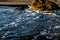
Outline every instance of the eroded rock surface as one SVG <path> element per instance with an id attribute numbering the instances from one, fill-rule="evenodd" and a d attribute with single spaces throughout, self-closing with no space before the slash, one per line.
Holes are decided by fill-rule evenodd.
<path id="1" fill-rule="evenodd" d="M 45 0 L 33 0 L 31 4 L 30 6 L 29 4 L 29 8 L 32 10 L 42 10 L 40 11 L 47 10 L 52 10 L 59 9 L 59 6 L 55 3 L 51 1 Z"/>

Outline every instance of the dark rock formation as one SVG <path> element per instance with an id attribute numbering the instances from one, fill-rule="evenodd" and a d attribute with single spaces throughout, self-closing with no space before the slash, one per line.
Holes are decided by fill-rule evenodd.
<path id="1" fill-rule="evenodd" d="M 16 6 L 15 5 L 16 9 L 22 10 L 28 8 L 28 5 L 18 5 L 20 6 Z"/>

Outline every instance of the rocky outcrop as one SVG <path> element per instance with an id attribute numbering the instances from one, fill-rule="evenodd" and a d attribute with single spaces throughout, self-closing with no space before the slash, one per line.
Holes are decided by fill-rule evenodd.
<path id="1" fill-rule="evenodd" d="M 55 3 L 51 1 L 45 0 L 33 0 L 31 4 L 30 6 L 29 4 L 29 8 L 32 10 L 42 10 L 40 11 L 47 10 L 52 10 L 59 9 L 59 6 Z"/>

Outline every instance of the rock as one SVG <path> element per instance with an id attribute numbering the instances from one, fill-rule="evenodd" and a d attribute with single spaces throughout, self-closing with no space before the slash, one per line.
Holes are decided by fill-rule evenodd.
<path id="1" fill-rule="evenodd" d="M 16 9 L 22 10 L 28 8 L 28 5 L 19 5 L 21 6 L 16 6 Z"/>
<path id="2" fill-rule="evenodd" d="M 30 6 L 29 4 L 29 9 L 34 10 L 41 10 L 39 11 L 48 10 L 52 10 L 59 9 L 59 6 L 55 3 L 51 1 L 45 0 L 33 0 L 31 4 Z"/>

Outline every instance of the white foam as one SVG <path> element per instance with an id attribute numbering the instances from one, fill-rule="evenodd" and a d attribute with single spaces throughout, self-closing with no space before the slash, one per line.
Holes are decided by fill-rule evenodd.
<path id="1" fill-rule="evenodd" d="M 60 24 L 59 26 L 55 26 L 54 28 L 60 28 Z"/>

